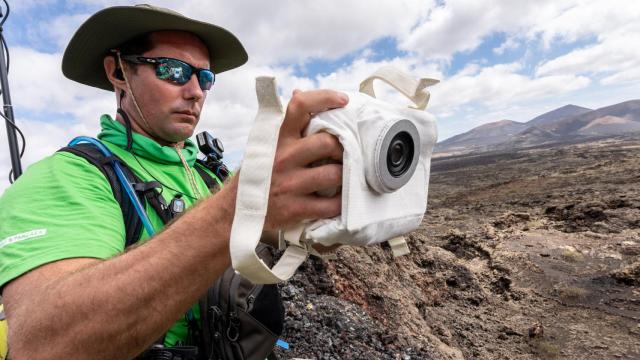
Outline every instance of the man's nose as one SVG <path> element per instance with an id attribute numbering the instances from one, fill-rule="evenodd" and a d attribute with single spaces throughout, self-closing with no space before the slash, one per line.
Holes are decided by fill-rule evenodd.
<path id="1" fill-rule="evenodd" d="M 204 97 L 204 91 L 200 87 L 197 74 L 192 74 L 191 78 L 187 83 L 183 85 L 183 91 L 185 99 L 199 101 Z"/>

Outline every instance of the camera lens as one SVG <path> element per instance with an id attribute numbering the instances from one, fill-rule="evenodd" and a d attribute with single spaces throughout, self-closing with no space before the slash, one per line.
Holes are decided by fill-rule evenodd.
<path id="1" fill-rule="evenodd" d="M 370 132 L 376 136 L 370 136 L 366 139 L 375 139 L 370 148 L 364 148 L 364 153 L 367 159 L 365 169 L 367 182 L 372 189 L 381 194 L 393 192 L 399 189 L 409 182 L 418 166 L 420 155 L 420 137 L 416 125 L 407 119 L 394 120 L 386 121 L 376 129 Z"/>
<path id="2" fill-rule="evenodd" d="M 392 139 L 389 146 L 387 154 L 387 168 L 392 177 L 400 177 L 410 168 L 414 155 L 414 143 L 410 133 L 403 131 L 396 134 Z"/>

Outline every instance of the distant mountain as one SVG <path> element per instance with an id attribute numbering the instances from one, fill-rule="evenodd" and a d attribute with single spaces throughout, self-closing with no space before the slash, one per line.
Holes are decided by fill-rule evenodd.
<path id="1" fill-rule="evenodd" d="M 462 134 L 457 135 L 436 144 L 435 153 L 463 153 L 475 151 L 500 150 L 519 148 L 544 144 L 571 141 L 587 137 L 621 135 L 633 132 L 640 131 L 640 100 L 631 100 L 594 110 L 569 104 L 540 115 L 524 123 L 508 120 L 502 120 L 482 125 Z"/>
<path id="2" fill-rule="evenodd" d="M 620 134 L 640 131 L 640 122 L 631 120 L 627 118 L 623 118 L 610 115 L 598 118 L 592 121 L 577 131 L 581 135 L 595 135 Z"/>
<path id="3" fill-rule="evenodd" d="M 593 110 L 590 109 L 570 104 L 548 112 L 538 116 L 533 119 L 526 122 L 527 125 L 536 126 L 540 126 L 558 121 L 558 120 L 569 117 L 582 114 Z"/>
<path id="4" fill-rule="evenodd" d="M 601 108 L 582 114 L 565 118 L 556 122 L 541 126 L 546 130 L 565 136 L 577 133 L 582 128 L 586 126 L 591 122 L 599 118 L 607 116 L 613 116 L 627 119 L 633 121 L 640 122 L 640 100 L 632 100 Z M 610 134 L 602 134 L 606 136 Z"/>
<path id="5" fill-rule="evenodd" d="M 497 144 L 527 128 L 526 124 L 510 120 L 500 120 L 500 121 L 484 124 L 473 129 L 467 132 L 450 138 L 440 143 L 435 147 L 449 150 L 456 149 L 462 149 L 470 147 L 484 147 Z"/>
<path id="6" fill-rule="evenodd" d="M 558 135 L 549 131 L 542 129 L 536 126 L 531 126 L 513 136 L 509 139 L 497 145 L 497 147 L 503 149 L 514 148 L 518 148 L 538 145 L 553 142 L 558 142 L 562 138 Z"/>

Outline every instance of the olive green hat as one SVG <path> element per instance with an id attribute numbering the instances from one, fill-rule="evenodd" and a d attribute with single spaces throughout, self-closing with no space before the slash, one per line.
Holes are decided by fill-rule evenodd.
<path id="1" fill-rule="evenodd" d="M 240 66 L 246 62 L 248 58 L 246 51 L 238 39 L 230 32 L 218 26 L 188 18 L 177 12 L 168 9 L 144 4 L 132 6 L 119 6 L 107 8 L 96 13 L 83 23 L 71 39 L 65 51 L 62 62 L 62 70 L 65 76 L 72 80 L 91 86 L 107 90 L 113 91 L 113 86 L 108 80 L 104 71 L 103 60 L 110 50 L 135 37 L 149 32 L 165 30 L 173 30 L 186 31 L 194 34 L 200 38 L 207 47 L 210 55 L 211 69 L 217 74 Z"/>

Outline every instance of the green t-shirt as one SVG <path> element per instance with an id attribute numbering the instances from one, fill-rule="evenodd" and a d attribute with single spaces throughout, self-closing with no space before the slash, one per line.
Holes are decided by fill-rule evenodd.
<path id="1" fill-rule="evenodd" d="M 100 170 L 82 158 L 67 152 L 57 152 L 31 166 L 0 198 L 0 287 L 23 274 L 44 264 L 62 259 L 84 257 L 107 259 L 124 251 L 125 231 L 121 210 L 113 195 L 110 185 Z M 100 118 L 102 130 L 97 138 L 129 166 L 132 171 L 143 181 L 159 181 L 163 186 L 162 194 L 167 203 L 179 192 L 184 194 L 183 199 L 187 207 L 192 206 L 196 200 L 181 160 L 173 147 L 162 146 L 149 138 L 133 133 L 133 154 L 126 151 L 126 134 L 124 126 L 107 115 Z M 210 194 L 206 184 L 193 168 L 198 150 L 194 143 L 187 139 L 181 153 L 192 169 L 200 195 L 205 196 Z M 164 345 L 171 346 L 187 338 L 187 321 L 182 317 L 167 333 Z M 153 209 L 147 204 L 147 213 L 156 232 L 163 227 L 162 221 Z M 199 309 L 197 305 L 193 307 L 194 316 L 199 320 Z M 148 239 L 148 233 L 143 229 L 141 241 Z"/>

